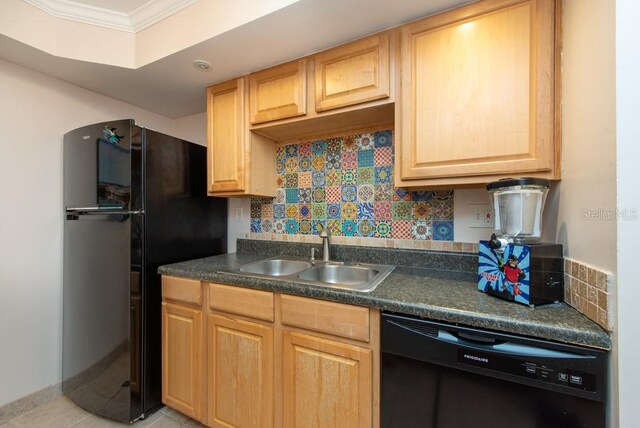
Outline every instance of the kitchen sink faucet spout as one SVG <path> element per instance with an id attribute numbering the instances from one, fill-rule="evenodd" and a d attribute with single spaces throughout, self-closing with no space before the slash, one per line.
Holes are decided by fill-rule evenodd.
<path id="1" fill-rule="evenodd" d="M 330 236 L 331 234 L 329 230 L 325 227 L 327 226 L 323 226 L 321 231 L 319 233 L 319 237 L 322 238 L 323 242 L 323 248 L 322 261 L 327 262 L 329 262 L 330 246 Z"/>

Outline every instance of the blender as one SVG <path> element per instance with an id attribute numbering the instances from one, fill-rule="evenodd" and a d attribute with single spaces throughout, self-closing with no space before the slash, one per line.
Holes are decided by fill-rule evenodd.
<path id="1" fill-rule="evenodd" d="M 541 243 L 543 209 L 550 184 L 548 179 L 527 177 L 502 179 L 487 185 L 494 212 L 494 230 L 490 240 L 479 242 L 478 279 L 478 290 L 511 301 L 531 306 L 561 301 L 564 296 L 563 275 L 563 250 L 560 244 Z"/>

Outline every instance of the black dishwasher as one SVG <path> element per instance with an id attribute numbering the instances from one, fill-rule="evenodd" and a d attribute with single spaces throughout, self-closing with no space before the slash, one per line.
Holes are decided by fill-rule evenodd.
<path id="1" fill-rule="evenodd" d="M 382 316 L 381 335 L 382 365 L 381 420 L 383 428 L 484 428 L 606 427 L 607 355 L 604 351 L 429 321 L 404 315 L 384 312 Z"/>

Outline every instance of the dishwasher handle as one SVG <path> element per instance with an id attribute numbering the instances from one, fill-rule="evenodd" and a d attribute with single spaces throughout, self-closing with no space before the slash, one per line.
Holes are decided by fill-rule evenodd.
<path id="1" fill-rule="evenodd" d="M 439 329 L 436 340 L 475 350 L 528 357 L 559 358 L 581 359 L 586 358 L 595 358 L 591 356 L 566 352 L 545 348 L 516 343 L 477 336 L 453 334 L 446 330 Z"/>

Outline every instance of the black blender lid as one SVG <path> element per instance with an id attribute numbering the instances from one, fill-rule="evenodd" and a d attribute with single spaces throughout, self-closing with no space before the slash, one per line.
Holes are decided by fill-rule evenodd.
<path id="1" fill-rule="evenodd" d="M 550 186 L 550 182 L 548 179 L 531 177 L 523 177 L 519 178 L 505 178 L 498 181 L 492 182 L 486 185 L 487 190 L 493 190 L 517 186 L 529 186 L 533 185 L 538 186 L 549 188 Z"/>

